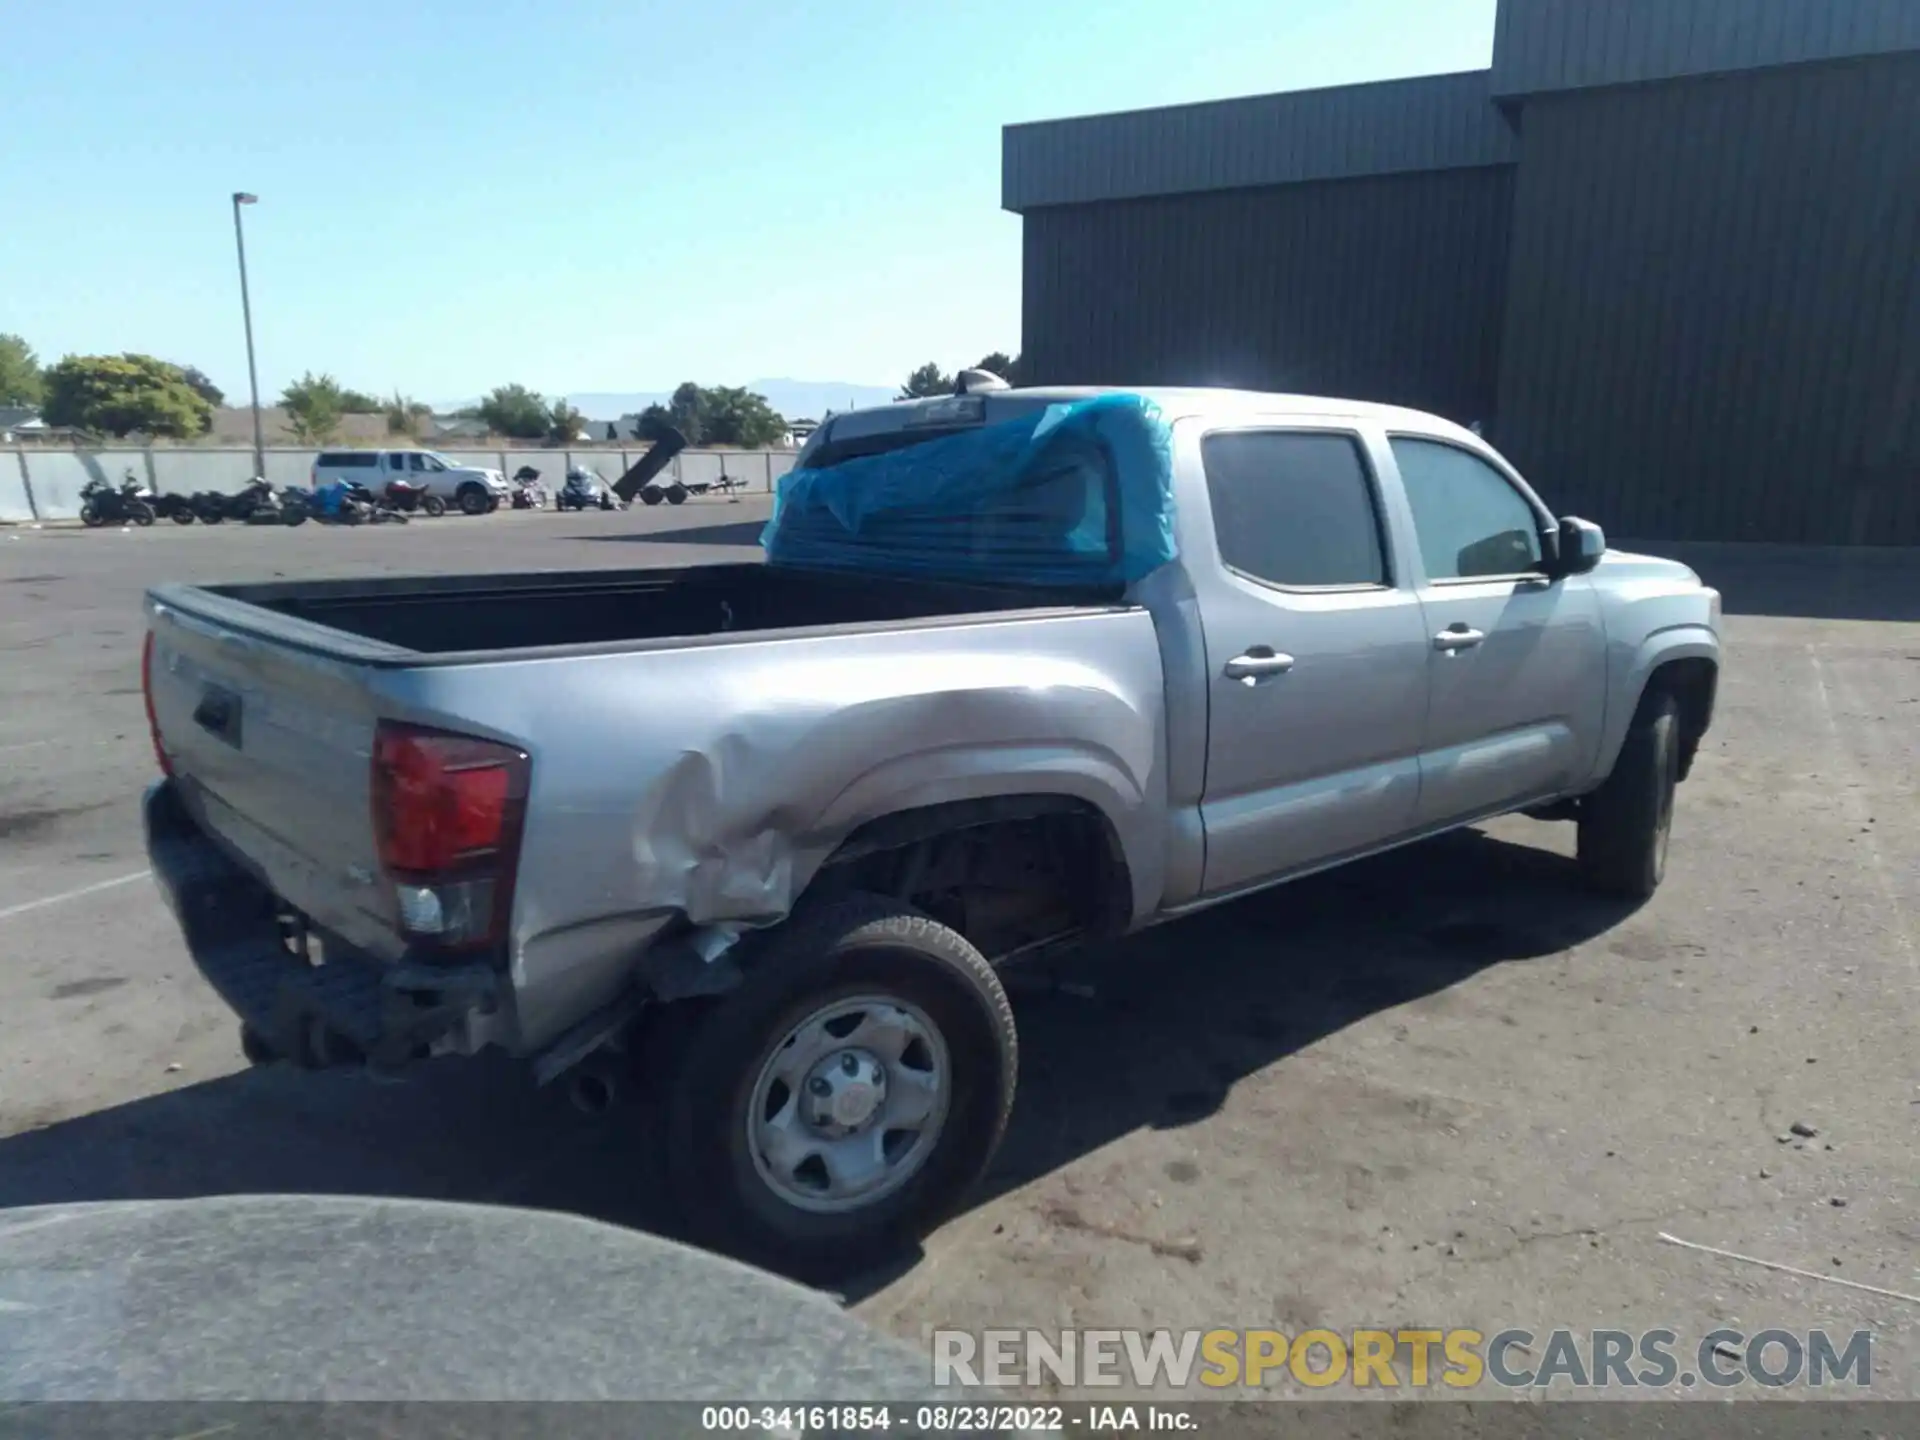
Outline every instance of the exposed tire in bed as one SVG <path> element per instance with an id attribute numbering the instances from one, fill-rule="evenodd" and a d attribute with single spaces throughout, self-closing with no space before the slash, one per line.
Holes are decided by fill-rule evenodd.
<path id="1" fill-rule="evenodd" d="M 1649 898 L 1663 881 L 1680 760 L 1680 721 L 1678 705 L 1671 695 L 1653 691 L 1642 698 L 1609 778 L 1581 802 L 1578 829 L 1578 863 L 1586 881 L 1601 892 L 1637 901 Z"/>
<path id="2" fill-rule="evenodd" d="M 667 1162 L 674 1193 L 691 1227 L 710 1245 L 813 1280 L 845 1275 L 895 1254 L 935 1225 L 979 1179 L 1001 1143 L 1017 1079 L 1017 1038 L 1008 998 L 988 963 L 964 937 L 898 901 L 863 895 L 804 911 L 779 929 L 749 940 L 746 981 L 709 1010 L 689 1039 L 669 1102 Z"/>

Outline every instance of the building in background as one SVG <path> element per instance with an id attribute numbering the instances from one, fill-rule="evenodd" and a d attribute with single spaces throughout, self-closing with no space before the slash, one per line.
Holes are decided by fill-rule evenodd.
<path id="1" fill-rule="evenodd" d="M 1479 424 L 1559 511 L 1589 514 L 1623 537 L 1920 545 L 1920 0 L 1500 0 L 1492 68 L 1483 71 L 1007 127 L 1003 144 L 1003 205 L 1023 216 L 1023 363 L 1036 383 L 1222 384 L 1384 399 Z"/>

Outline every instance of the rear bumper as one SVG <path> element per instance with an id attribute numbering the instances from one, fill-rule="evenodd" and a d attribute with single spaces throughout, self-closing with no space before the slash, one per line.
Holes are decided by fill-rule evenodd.
<path id="1" fill-rule="evenodd" d="M 191 959 L 226 1004 L 277 1055 L 311 1068 L 354 1063 L 390 1071 L 434 1052 L 439 1043 L 465 1029 L 473 1016 L 491 1014 L 498 1004 L 499 978 L 490 965 L 386 964 L 330 945 L 323 963 L 313 963 L 291 945 L 280 898 L 234 860 L 196 824 L 173 781 L 161 781 L 147 790 L 142 807 L 148 854 L 160 890 L 179 923 Z"/>

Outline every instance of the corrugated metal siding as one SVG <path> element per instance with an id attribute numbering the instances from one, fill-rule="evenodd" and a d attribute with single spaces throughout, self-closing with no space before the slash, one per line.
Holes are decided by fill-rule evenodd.
<path id="1" fill-rule="evenodd" d="M 1221 384 L 1413 404 L 1467 422 L 1488 415 L 1494 390 L 1513 171 L 1496 167 L 1039 209 L 1024 217 L 1023 361 L 1038 383 Z"/>
<path id="2" fill-rule="evenodd" d="M 1560 510 L 1587 514 L 1619 535 L 1680 539 L 1920 544 L 1920 56 L 1762 72 L 1641 89 L 1558 94 L 1528 101 L 1525 160 L 1518 172 L 1495 438 Z"/>
<path id="3" fill-rule="evenodd" d="M 1504 96 L 1666 79 L 1778 65 L 1920 49 L 1920 0 L 1500 0 L 1496 23 L 1491 93 Z"/>
<path id="4" fill-rule="evenodd" d="M 1009 126 L 1003 132 L 1003 207 L 1018 212 L 1045 206 L 1513 162 L 1517 155 L 1513 133 L 1489 98 L 1488 71 L 1481 71 Z"/>

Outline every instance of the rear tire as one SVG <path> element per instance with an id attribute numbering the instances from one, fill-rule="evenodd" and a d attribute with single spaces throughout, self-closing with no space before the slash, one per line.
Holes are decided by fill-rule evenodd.
<path id="1" fill-rule="evenodd" d="M 195 516 L 191 509 L 183 506 L 177 506 L 170 511 L 170 518 L 174 523 L 184 526 L 194 524 Z"/>
<path id="2" fill-rule="evenodd" d="M 639 497 L 646 506 L 656 506 L 661 503 L 664 498 L 664 493 L 659 487 L 652 485 L 647 485 L 640 490 Z"/>
<path id="3" fill-rule="evenodd" d="M 717 1003 L 691 1033 L 669 1103 L 667 1165 L 674 1194 L 691 1225 L 716 1247 L 808 1279 L 842 1276 L 896 1254 L 931 1229 L 979 1179 L 1001 1143 L 1017 1081 L 1017 1035 L 1008 999 L 990 965 L 967 939 L 901 902 L 858 895 L 802 913 L 753 941 L 745 983 Z M 826 1147 L 837 1140 L 849 1175 L 868 1165 L 870 1199 L 826 1193 Z M 876 1107 L 836 1138 L 821 1106 L 844 1066 L 852 1096 L 831 1090 L 834 1117 L 842 1100 Z M 797 1067 L 792 1082 L 770 1077 L 785 1056 Z M 895 1111 L 895 1103 L 927 1107 L 919 1119 Z M 879 1084 L 863 1088 L 864 1065 L 881 1076 Z M 775 1141 L 788 1147 L 783 1160 L 772 1154 Z"/>
<path id="4" fill-rule="evenodd" d="M 678 506 L 685 502 L 690 492 L 684 484 L 676 483 L 666 489 L 665 497 L 669 504 Z"/>
<path id="5" fill-rule="evenodd" d="M 1641 902 L 1651 897 L 1663 881 L 1680 763 L 1680 720 L 1678 704 L 1670 694 L 1655 692 L 1643 696 L 1611 773 L 1601 787 L 1582 800 L 1578 825 L 1578 864 L 1586 881 L 1602 893 Z"/>

